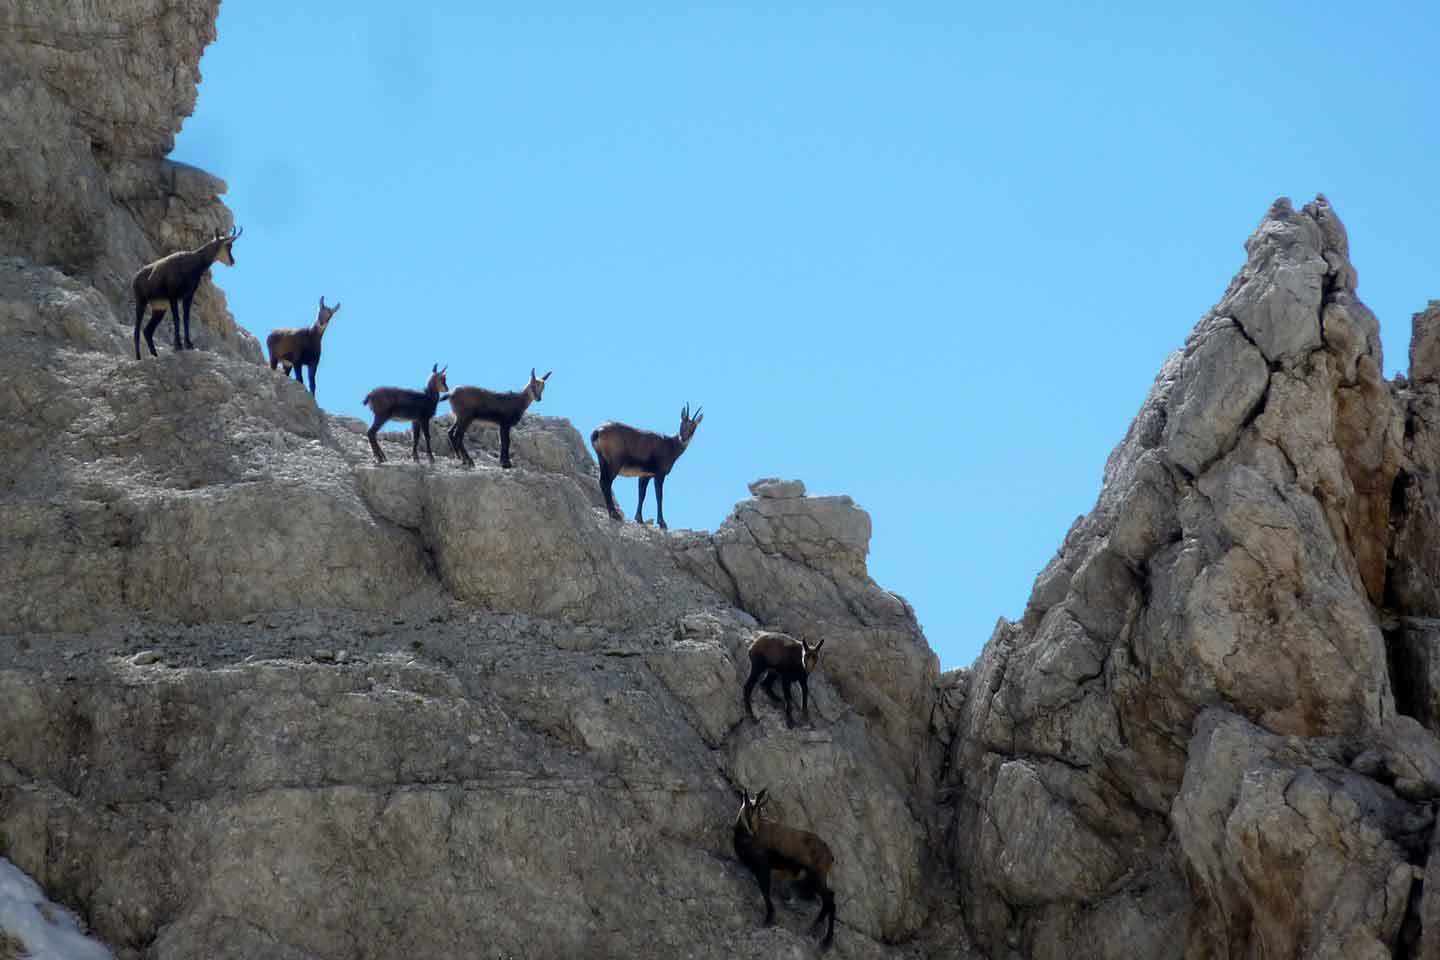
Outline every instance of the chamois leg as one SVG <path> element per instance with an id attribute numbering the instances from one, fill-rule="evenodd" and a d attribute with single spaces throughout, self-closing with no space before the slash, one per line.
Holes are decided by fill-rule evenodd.
<path id="1" fill-rule="evenodd" d="M 193 300 L 195 295 L 193 291 L 184 298 L 182 304 L 184 312 L 184 348 L 190 350 L 196 349 L 190 337 L 190 318 Z"/>
<path id="2" fill-rule="evenodd" d="M 657 507 L 657 522 L 660 529 L 664 531 L 668 529 L 663 516 L 663 488 L 665 476 L 658 474 L 655 478 L 655 492 Z"/>
<path id="3" fill-rule="evenodd" d="M 418 464 L 418 448 L 420 433 L 420 424 L 418 420 L 412 422 L 412 459 Z"/>
<path id="4" fill-rule="evenodd" d="M 376 413 L 371 427 L 367 432 L 367 437 L 374 453 L 377 463 L 382 463 L 386 462 L 386 458 L 381 448 L 376 439 L 376 435 L 379 429 L 390 417 Z"/>
<path id="5" fill-rule="evenodd" d="M 153 339 L 153 333 L 164 318 L 166 311 L 163 307 L 153 311 L 150 319 L 146 325 L 144 331 L 145 338 L 148 349 L 152 356 L 158 358 L 158 356 Z"/>
<path id="6" fill-rule="evenodd" d="M 316 390 L 316 372 L 318 364 L 310 364 L 308 367 L 309 387 L 310 392 L 314 397 Z"/>
<path id="7" fill-rule="evenodd" d="M 826 950 L 832 945 L 834 937 L 834 927 L 836 910 L 834 892 L 829 887 L 825 879 L 817 874 L 816 879 L 817 888 L 822 900 L 822 907 L 809 931 L 813 932 L 824 918 L 828 917 L 829 921 L 827 931 L 821 941 L 821 949 Z"/>
<path id="8" fill-rule="evenodd" d="M 463 417 L 457 419 L 447 432 L 453 451 L 466 467 L 473 467 L 474 463 L 464 443 L 465 435 L 471 420 Z"/>
<path id="9" fill-rule="evenodd" d="M 637 524 L 644 524 L 642 513 L 650 477 L 641 476 L 638 481 L 638 497 L 636 514 L 634 519 Z"/>
<path id="10" fill-rule="evenodd" d="M 804 722 L 808 725 L 810 722 L 808 711 L 808 675 L 802 674 L 798 680 L 802 693 L 802 714 Z"/>
<path id="11" fill-rule="evenodd" d="M 500 434 L 500 464 L 503 469 L 510 469 L 512 465 L 510 458 L 510 427 L 503 424 L 499 426 Z"/>
<path id="12" fill-rule="evenodd" d="M 772 669 L 767 671 L 762 685 L 767 694 L 772 701 L 777 704 L 782 703 L 782 697 L 775 689 L 775 684 L 779 677 L 777 672 Z"/>
<path id="13" fill-rule="evenodd" d="M 744 702 L 747 714 L 751 720 L 756 720 L 751 700 L 754 687 L 768 668 L 762 661 L 752 658 L 751 663 L 751 671 L 744 687 Z"/>
<path id="14" fill-rule="evenodd" d="M 791 690 L 792 680 L 787 677 L 782 679 L 782 686 L 784 694 L 787 727 L 793 728 L 794 724 L 791 711 Z"/>
<path id="15" fill-rule="evenodd" d="M 294 366 L 290 367 L 289 372 L 303 387 L 304 386 L 302 365 L 297 362 Z"/>
<path id="16" fill-rule="evenodd" d="M 140 347 L 140 339 L 142 322 L 146 305 L 143 301 L 137 301 L 135 310 L 134 343 L 135 354 L 137 360 L 141 360 Z"/>
<path id="17" fill-rule="evenodd" d="M 614 501 L 612 487 L 616 474 L 609 462 L 602 457 L 600 461 L 600 486 L 610 517 L 614 520 L 623 521 L 623 516 L 616 507 Z"/>
<path id="18" fill-rule="evenodd" d="M 767 864 L 754 872 L 765 902 L 766 914 L 762 925 L 769 926 L 774 924 L 775 909 L 771 897 L 771 873 Z"/>
<path id="19" fill-rule="evenodd" d="M 181 311 L 179 302 L 176 298 L 171 298 L 170 303 L 170 313 L 172 321 L 174 337 L 174 347 L 177 353 L 184 349 L 181 338 Z"/>
<path id="20" fill-rule="evenodd" d="M 434 464 L 434 458 L 431 444 L 430 419 L 427 418 L 419 425 L 423 432 L 426 444 L 428 458 L 430 463 Z"/>

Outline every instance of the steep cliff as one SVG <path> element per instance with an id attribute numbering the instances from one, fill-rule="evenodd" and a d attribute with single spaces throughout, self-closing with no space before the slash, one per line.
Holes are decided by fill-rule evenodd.
<path id="1" fill-rule="evenodd" d="M 301 387 L 258 364 L 259 350 L 211 286 L 197 303 L 199 351 L 132 360 L 127 280 L 140 262 L 230 225 L 219 179 L 163 158 L 195 97 L 198 57 L 215 32 L 211 0 L 42 4 L 0 0 L 0 105 L 13 132 L 0 146 L 0 666 L 0 851 L 78 914 L 123 957 L 805 956 L 813 901 L 786 902 L 777 928 L 762 929 L 760 894 L 730 851 L 738 788 L 768 786 L 785 821 L 820 832 L 836 852 L 840 957 L 1422 957 L 1440 952 L 1440 869 L 1433 813 L 1440 789 L 1440 303 L 1416 316 L 1409 378 L 1385 383 L 1376 320 L 1358 299 L 1344 228 L 1327 202 L 1275 202 L 1249 241 L 1245 266 L 1162 372 L 1106 469 L 1102 494 L 1040 575 L 1021 621 L 1000 623 L 976 665 L 942 676 L 908 605 L 867 576 L 870 518 L 845 496 L 807 497 L 802 484 L 761 480 L 714 534 L 613 524 L 599 507 L 595 465 L 570 423 L 530 416 L 515 434 L 515 471 L 497 469 L 494 432 L 478 428 L 479 469 L 409 464 L 407 437 L 387 435 L 393 463 L 375 467 L 358 421 L 325 415 Z M 761 693 L 756 724 L 741 717 L 746 637 L 760 624 L 827 637 L 809 725 L 791 729 Z"/>
<path id="2" fill-rule="evenodd" d="M 956 718 L 944 795 L 955 799 L 949 851 L 964 884 L 967 917 L 987 952 L 1035 957 L 1416 956 L 1421 935 L 1440 944 L 1432 887 L 1422 884 L 1440 781 L 1431 667 L 1437 453 L 1425 430 L 1433 398 L 1434 311 L 1416 319 L 1414 382 L 1403 388 L 1383 382 L 1377 321 L 1358 299 L 1345 230 L 1323 196 L 1297 212 L 1286 199 L 1275 202 L 1247 244 L 1248 260 L 1223 297 L 1164 366 L 1130 431 L 1109 458 L 1097 507 L 1073 526 L 1059 552 L 1038 578 L 1022 621 L 1000 623 L 974 670 Z"/>

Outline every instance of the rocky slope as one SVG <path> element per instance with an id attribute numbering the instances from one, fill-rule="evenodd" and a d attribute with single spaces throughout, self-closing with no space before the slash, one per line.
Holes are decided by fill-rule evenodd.
<path id="1" fill-rule="evenodd" d="M 1440 947 L 1440 892 L 1425 880 L 1440 780 L 1431 666 L 1437 562 L 1432 546 L 1438 459 L 1425 427 L 1434 396 L 1435 309 L 1417 317 L 1410 384 L 1383 382 L 1377 321 L 1357 298 L 1344 228 L 1323 197 L 1299 210 L 1277 200 L 1247 243 L 1248 261 L 1221 300 L 1164 366 L 1134 424 L 1107 464 L 1103 491 L 1093 512 L 1078 520 L 1039 579 L 1020 623 L 999 623 L 955 709 L 945 795 L 953 800 L 949 854 L 963 881 L 967 919 L 987 954 L 1038 957 L 1433 956 Z"/>
<path id="2" fill-rule="evenodd" d="M 230 318 L 216 289 L 197 302 L 199 352 L 132 360 L 127 280 L 139 262 L 229 225 L 221 180 L 163 159 L 195 96 L 196 63 L 213 34 L 214 1 L 38 4 L 0 0 L 0 107 L 20 134 L 0 146 L 0 652 L 0 851 L 76 912 L 123 957 L 806 956 L 812 902 L 796 901 L 763 930 L 758 892 L 729 849 L 737 788 L 768 785 L 785 820 L 820 832 L 836 851 L 840 957 L 1420 957 L 1440 954 L 1440 870 L 1433 807 L 1440 793 L 1440 303 L 1417 315 L 1408 380 L 1384 382 L 1376 320 L 1358 299 L 1344 228 L 1323 197 L 1299 210 L 1277 200 L 1251 238 L 1241 273 L 1169 362 L 1107 466 L 1097 507 L 1075 523 L 1016 624 L 1002 620 L 977 664 L 942 676 L 908 605 L 866 574 L 870 518 L 846 497 L 808 497 L 799 483 L 760 481 L 714 534 L 612 524 L 600 509 L 593 460 L 568 422 L 529 417 L 514 437 L 515 471 L 495 466 L 495 431 L 474 427 L 480 468 L 409 464 L 407 436 L 387 436 L 393 463 L 375 467 L 357 421 L 325 415 L 299 385 L 260 365 L 256 341 Z M 741 719 L 745 639 L 759 623 L 827 638 L 810 726 L 791 729 L 761 694 L 758 724 Z"/>

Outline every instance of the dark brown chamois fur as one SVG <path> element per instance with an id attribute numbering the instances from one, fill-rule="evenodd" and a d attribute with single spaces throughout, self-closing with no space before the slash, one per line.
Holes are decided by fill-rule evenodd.
<path id="1" fill-rule="evenodd" d="M 374 421 L 366 434 L 378 463 L 384 463 L 386 458 L 376 439 L 377 430 L 390 419 L 412 421 L 412 458 L 418 463 L 418 442 L 423 429 L 430 462 L 434 462 L 430 441 L 430 425 L 442 396 L 449 388 L 445 378 L 446 368 L 438 368 L 438 364 L 433 366 L 424 392 L 395 387 L 379 387 L 368 393 L 362 402 L 370 407 L 374 415 Z"/>
<path id="2" fill-rule="evenodd" d="M 147 307 L 152 311 L 151 318 L 144 328 L 144 336 L 151 355 L 158 357 L 153 340 L 153 333 L 169 309 L 174 325 L 174 343 L 176 351 L 195 348 L 190 336 L 190 319 L 192 303 L 198 287 L 209 268 L 216 260 L 229 266 L 234 266 L 233 243 L 243 233 L 243 228 L 228 235 L 217 234 L 213 239 L 193 250 L 173 253 L 141 268 L 133 278 L 132 287 L 135 300 L 134 348 L 137 360 L 141 359 L 140 348 L 141 324 Z M 181 310 L 182 306 L 184 323 L 183 348 L 181 338 Z"/>
<path id="3" fill-rule="evenodd" d="M 331 319 L 341 308 L 340 302 L 328 308 L 322 295 L 319 304 L 319 311 L 316 322 L 311 327 L 274 329 L 267 337 L 267 347 L 271 369 L 283 364 L 287 376 L 293 371 L 296 380 L 303 384 L 302 367 L 308 367 L 310 392 L 314 395 L 316 391 L 315 379 L 322 348 L 322 340 Z"/>
<path id="4" fill-rule="evenodd" d="M 453 452 L 468 466 L 475 466 L 464 444 L 465 434 L 470 424 L 476 420 L 497 424 L 500 432 L 500 465 L 507 470 L 512 466 L 509 454 L 511 429 L 519 422 L 532 402 L 540 402 L 546 383 L 553 370 L 538 379 L 532 367 L 529 381 L 523 390 L 516 392 L 496 392 L 473 386 L 456 387 L 450 394 L 450 405 L 456 421 L 447 432 Z"/>
<path id="5" fill-rule="evenodd" d="M 615 505 L 612 490 L 613 481 L 618 476 L 637 477 L 639 493 L 635 522 L 643 523 L 642 511 L 649 480 L 655 479 L 658 525 L 662 530 L 667 529 L 663 516 L 663 486 L 665 478 L 686 449 L 703 416 L 699 409 L 692 419 L 688 404 L 682 409 L 680 429 L 676 436 L 667 436 L 637 429 L 621 423 L 607 422 L 592 432 L 590 440 L 599 460 L 601 489 L 610 515 L 614 520 L 624 520 Z"/>
<path id="6" fill-rule="evenodd" d="M 753 797 L 746 792 L 734 826 L 733 839 L 735 852 L 741 861 L 754 875 L 764 898 L 766 909 L 764 925 L 773 925 L 775 912 L 771 894 L 772 871 L 801 875 L 805 886 L 821 897 L 822 907 L 809 929 L 813 932 L 828 916 L 829 924 L 821 943 L 823 950 L 833 943 L 835 916 L 835 895 L 827 882 L 835 858 L 826 843 L 814 833 L 762 819 L 761 810 L 767 800 L 767 790 L 763 789 Z"/>
<path id="7" fill-rule="evenodd" d="M 757 682 L 764 676 L 764 687 L 768 695 L 777 703 L 780 699 L 773 688 L 777 676 L 783 685 L 787 726 L 792 726 L 790 684 L 798 682 L 802 691 L 802 715 L 808 723 L 808 678 L 818 664 L 818 653 L 824 642 L 824 637 L 812 646 L 806 641 L 779 632 L 758 631 L 749 643 L 750 674 L 744 686 L 744 701 L 747 713 L 752 720 L 756 719 L 751 702 L 752 692 Z"/>

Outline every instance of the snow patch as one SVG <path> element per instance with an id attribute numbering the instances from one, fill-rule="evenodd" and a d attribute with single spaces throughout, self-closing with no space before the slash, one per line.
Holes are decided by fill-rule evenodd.
<path id="1" fill-rule="evenodd" d="M 97 941 L 85 936 L 77 919 L 65 908 L 46 899 L 40 887 L 8 859 L 0 856 L 0 957 L 4 957 L 5 934 L 25 944 L 18 956 L 30 960 L 113 960 L 113 954 Z"/>

